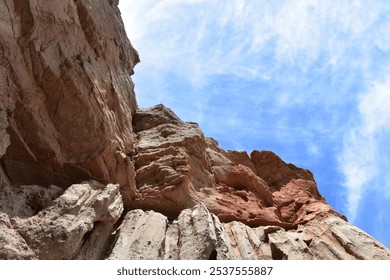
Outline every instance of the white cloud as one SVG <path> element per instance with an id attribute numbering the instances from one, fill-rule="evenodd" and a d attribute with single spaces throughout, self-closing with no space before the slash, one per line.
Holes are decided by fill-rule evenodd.
<path id="1" fill-rule="evenodd" d="M 344 185 L 347 190 L 348 210 L 351 220 L 355 219 L 364 193 L 369 190 L 377 189 L 384 195 L 390 195 L 390 191 L 388 187 L 388 171 L 390 168 L 390 155 L 386 146 L 390 135 L 390 77 L 382 82 L 374 82 L 369 91 L 361 95 L 359 99 L 359 110 L 361 119 L 351 127 L 345 137 L 343 150 L 339 160 L 341 170 L 345 177 Z"/>
<path id="2" fill-rule="evenodd" d="M 376 36 L 377 44 L 384 48 L 387 43 L 385 36 L 371 35 L 370 29 L 377 21 L 383 9 L 380 1 L 340 1 L 318 0 L 294 1 L 258 1 L 242 0 L 233 2 L 212 0 L 206 1 L 153 0 L 138 1 L 132 0 L 119 2 L 129 35 L 136 48 L 140 50 L 143 67 L 157 71 L 173 71 L 196 86 L 205 84 L 212 75 L 228 74 L 246 78 L 250 77 L 255 78 L 270 77 L 276 69 L 280 68 L 280 64 L 291 63 L 300 67 L 305 71 L 324 54 L 328 55 L 328 63 L 337 66 L 344 63 L 361 64 L 360 67 L 366 67 L 367 62 L 356 56 L 367 51 L 367 47 L 372 47 L 370 36 Z"/>

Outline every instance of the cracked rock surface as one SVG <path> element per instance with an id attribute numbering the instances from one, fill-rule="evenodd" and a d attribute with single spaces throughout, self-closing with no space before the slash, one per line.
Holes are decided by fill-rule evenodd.
<path id="1" fill-rule="evenodd" d="M 236 260 L 245 259 L 277 259 L 281 260 L 346 259 L 390 259 L 390 251 L 374 239 L 360 230 L 339 217 L 331 215 L 324 218 L 319 217 L 295 230 L 286 230 L 277 226 L 261 226 L 252 228 L 242 223 L 235 221 L 227 223 L 221 223 L 216 215 L 210 213 L 203 204 L 199 204 L 192 208 L 183 210 L 175 221 L 169 222 L 166 217 L 153 211 L 132 210 L 128 213 L 120 229 L 119 238 L 109 259 L 185 259 L 189 260 L 204 259 Z"/>
<path id="2" fill-rule="evenodd" d="M 118 185 L 110 184 L 106 186 L 96 182 L 92 181 L 72 185 L 60 196 L 52 201 L 51 205 L 30 217 L 19 216 L 9 217 L 6 213 L 1 213 L 1 226 L 4 230 L 1 235 L 1 245 L 2 258 L 9 259 L 58 259 L 79 258 L 98 259 L 103 257 L 106 249 L 106 243 L 113 230 L 113 226 L 123 212 L 123 205 Z M 13 236 L 15 241 L 11 243 Z M 18 247 L 23 248 L 17 251 Z"/>

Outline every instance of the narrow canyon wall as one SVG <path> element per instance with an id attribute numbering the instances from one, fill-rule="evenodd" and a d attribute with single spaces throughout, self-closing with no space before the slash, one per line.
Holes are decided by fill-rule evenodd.
<path id="1" fill-rule="evenodd" d="M 65 1 L 35 0 L 3 0 L 0 6 L 0 259 L 390 259 L 390 251 L 374 239 L 347 222 L 345 218 L 329 206 L 319 192 L 311 172 L 287 163 L 270 151 L 224 151 L 214 139 L 205 137 L 197 123 L 184 122 L 162 104 L 146 109 L 138 108 L 131 78 L 134 66 L 139 62 L 138 55 L 126 36 L 117 0 L 75 0 Z"/>

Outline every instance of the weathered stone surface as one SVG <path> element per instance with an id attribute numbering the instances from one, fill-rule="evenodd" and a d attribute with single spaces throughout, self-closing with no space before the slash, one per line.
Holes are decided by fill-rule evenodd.
<path id="1" fill-rule="evenodd" d="M 179 255 L 179 259 L 209 259 L 215 249 L 216 240 L 217 241 L 213 219 L 208 210 L 201 204 L 191 209 L 183 210 L 178 218 L 179 236 L 178 243 L 180 247 Z M 199 244 L 204 244 L 201 246 L 197 245 Z"/>
<path id="2" fill-rule="evenodd" d="M 145 259 L 154 260 L 162 258 L 162 246 L 164 242 L 167 223 L 167 218 L 161 214 L 153 211 L 149 211 L 145 212 L 141 210 L 133 210 L 127 214 L 119 229 L 119 237 L 111 254 L 109 259 Z"/>
<path id="3" fill-rule="evenodd" d="M 206 138 L 196 124 L 183 122 L 169 109 L 160 104 L 152 108 L 137 110 L 134 119 L 134 129 L 137 134 L 137 143 L 135 153 L 132 158 L 135 163 L 137 190 L 133 199 L 132 208 L 150 209 L 163 213 L 172 219 L 177 217 L 182 210 L 189 208 L 201 202 L 223 222 L 238 221 L 254 227 L 262 225 L 276 225 L 288 229 L 296 228 L 298 224 L 306 223 L 321 213 L 336 213 L 333 209 L 327 204 L 318 191 L 312 174 L 308 171 L 284 162 L 272 152 L 264 151 L 254 151 L 250 158 L 246 152 L 225 151 L 218 147 L 218 143 L 210 138 Z"/>
<path id="4" fill-rule="evenodd" d="M 206 146 L 204 137 L 198 126 L 194 124 L 182 122 L 173 112 L 162 105 L 158 105 L 150 109 L 138 110 L 135 116 L 135 129 L 138 141 L 136 149 L 136 154 L 133 158 L 135 165 L 138 192 L 131 207 L 145 209 L 152 209 L 166 214 L 171 217 L 177 217 L 183 209 L 194 206 L 199 199 L 199 189 L 212 188 L 214 179 L 211 172 L 209 160 L 205 152 Z"/>
<path id="5" fill-rule="evenodd" d="M 291 164 L 287 164 L 271 151 L 258 151 L 254 150 L 251 154 L 252 161 L 257 171 L 257 175 L 263 179 L 268 185 L 274 199 L 274 203 L 277 207 L 282 220 L 286 223 L 296 225 L 305 223 L 313 219 L 317 216 L 325 213 L 329 213 L 336 215 L 345 219 L 345 217 L 334 211 L 326 202 L 319 192 L 312 174 L 309 170 L 299 168 Z"/>
<path id="6" fill-rule="evenodd" d="M 0 260 L 14 260 L 33 259 L 37 258 L 34 252 L 28 246 L 25 241 L 13 227 L 11 221 L 6 213 L 0 212 Z"/>
<path id="7" fill-rule="evenodd" d="M 118 186 L 111 184 L 105 186 L 95 182 L 89 182 L 82 184 L 76 184 L 69 187 L 64 194 L 54 201 L 52 205 L 46 208 L 35 215 L 27 218 L 17 217 L 12 218 L 13 227 L 23 238 L 31 249 L 39 259 L 61 259 L 72 258 L 77 253 L 79 248 L 93 235 L 86 233 L 92 233 L 96 224 L 100 222 L 102 223 L 113 224 L 118 220 L 123 210 L 123 206 Z M 101 247 L 95 244 L 91 244 L 90 250 L 100 251 Z"/>
<path id="8" fill-rule="evenodd" d="M 5 0 L 0 3 L 0 83 L 1 87 L 0 124 L 0 156 L 4 155 L 3 164 L 9 177 L 14 184 L 35 184 L 46 186 L 52 184 L 64 187 L 91 178 L 105 182 L 120 183 L 123 188 L 134 186 L 134 172 L 130 161 L 126 156 L 134 147 L 132 128 L 132 117 L 136 109 L 136 104 L 131 77 L 134 65 L 139 61 L 138 56 L 126 36 L 116 1 L 99 0 L 43 1 L 28 0 L 16 1 Z"/>
<path id="9" fill-rule="evenodd" d="M 281 260 L 285 259 L 304 260 L 310 260 L 315 259 L 309 248 L 303 239 L 304 235 L 297 234 L 295 231 L 290 232 L 282 230 L 273 233 L 268 235 L 269 242 L 271 247 L 271 250 L 273 258 Z"/>
<path id="10" fill-rule="evenodd" d="M 169 223 L 163 215 L 152 211 L 132 210 L 127 215 L 119 230 L 119 238 L 109 259 L 164 259 L 171 260 L 188 259 L 192 260 L 201 259 L 244 260 L 253 259 L 299 260 L 326 259 L 390 259 L 390 251 L 371 237 L 337 216 L 318 217 L 305 225 L 295 229 L 286 230 L 278 226 L 261 226 L 253 228 L 236 221 L 221 224 L 217 216 L 209 212 L 204 204 L 199 204 L 190 209 L 183 210 L 177 219 Z M 360 250 L 354 244 L 358 244 L 364 248 Z"/>
<path id="11" fill-rule="evenodd" d="M 389 249 L 385 247 L 376 240 L 362 231 L 358 228 L 347 223 L 339 218 L 330 216 L 325 219 L 325 223 L 329 225 L 329 228 L 334 238 L 344 247 L 346 252 L 351 255 L 358 259 L 373 259 L 371 260 L 390 259 L 390 253 Z"/>
<path id="12" fill-rule="evenodd" d="M 60 196 L 64 192 L 62 188 L 52 185 L 48 187 L 44 187 L 35 185 L 24 185 L 15 187 L 5 184 L 0 190 L 0 210 L 1 210 L 7 213 L 11 216 L 29 217 L 34 215 L 43 209 L 48 207 L 52 204 L 53 200 Z"/>
<path id="13" fill-rule="evenodd" d="M 0 159 L 5 153 L 7 148 L 10 144 L 10 140 L 9 136 L 6 132 L 6 128 L 8 127 L 8 123 L 6 110 L 5 106 L 3 102 L 4 97 L 2 93 L 0 96 Z M 3 76 L 0 72 L 0 77 L 4 77 Z M 0 87 L 2 88 L 2 83 L 0 83 Z"/>

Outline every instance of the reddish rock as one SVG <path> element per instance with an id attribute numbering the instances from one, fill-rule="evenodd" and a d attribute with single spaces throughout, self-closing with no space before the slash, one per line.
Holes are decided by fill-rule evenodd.
<path id="1" fill-rule="evenodd" d="M 283 221 L 289 223 L 296 225 L 307 222 L 319 215 L 326 213 L 333 213 L 345 219 L 345 217 L 337 213 L 327 204 L 325 200 L 320 194 L 317 187 L 312 173 L 308 170 L 299 168 L 292 164 L 287 164 L 271 151 L 252 151 L 251 158 L 257 171 L 258 176 L 262 178 L 268 185 L 272 193 L 274 200 L 274 204 L 278 209 Z"/>
<path id="2" fill-rule="evenodd" d="M 86 0 L 64 1 L 3 1 L 0 5 L 0 62 L 0 85 L 2 89 L 0 111 L 0 155 L 4 154 L 4 147 L 9 146 L 3 158 L 4 167 L 9 177 L 14 184 L 60 185 L 64 187 L 84 179 L 93 178 L 103 181 L 120 183 L 123 187 L 133 185 L 134 177 L 131 163 L 126 156 L 134 147 L 132 128 L 132 117 L 136 109 L 136 102 L 133 90 L 133 83 L 129 77 L 133 72 L 134 65 L 139 61 L 137 53 L 132 47 L 125 34 L 118 7 L 112 1 L 102 0 L 94 1 Z M 5 113 L 10 117 L 5 121 Z M 8 127 L 6 134 L 4 128 Z"/>
<path id="3" fill-rule="evenodd" d="M 253 151 L 250 158 L 246 152 L 225 151 L 218 147 L 218 143 L 210 138 L 206 138 L 196 124 L 183 122 L 169 109 L 160 104 L 152 108 L 137 110 L 134 119 L 134 127 L 137 134 L 137 143 L 133 160 L 135 164 L 136 174 L 137 191 L 133 199 L 132 208 L 151 209 L 167 215 L 172 218 L 177 217 L 181 211 L 201 202 L 223 222 L 239 221 L 251 226 L 268 225 L 277 225 L 287 229 L 296 228 L 298 224 L 306 223 L 321 213 L 334 212 L 321 196 L 318 191 L 312 174 L 308 171 L 283 162 L 280 158 L 271 152 L 263 151 Z"/>

